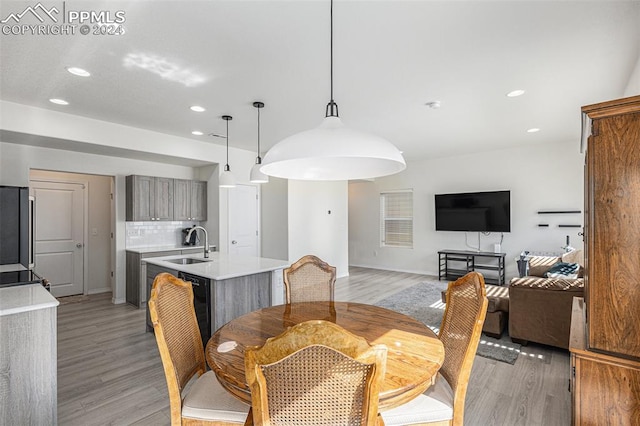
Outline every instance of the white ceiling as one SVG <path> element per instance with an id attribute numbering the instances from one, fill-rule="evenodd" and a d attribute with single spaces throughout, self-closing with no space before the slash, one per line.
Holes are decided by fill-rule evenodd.
<path id="1" fill-rule="evenodd" d="M 578 142 L 580 134 L 580 106 L 622 97 L 640 55 L 640 1 L 495 1 L 337 1 L 334 5 L 334 92 L 345 125 L 382 136 L 394 143 L 408 159 L 420 159 L 539 143 Z M 124 35 L 0 35 L 0 99 L 224 145 L 224 139 L 191 135 L 192 129 L 224 134 L 225 124 L 219 117 L 227 113 L 235 118 L 230 124 L 230 146 L 252 150 L 256 148 L 256 112 L 251 103 L 257 99 L 267 104 L 261 112 L 263 152 L 284 137 L 320 125 L 329 97 L 329 1 L 82 1 L 65 1 L 66 10 L 125 11 Z M 0 20 L 37 3 L 1 1 Z M 93 73 L 89 78 L 75 77 L 64 70 L 69 66 L 81 67 Z M 504 94 L 514 89 L 526 89 L 524 97 L 508 98 Z M 51 98 L 65 98 L 71 105 L 61 107 L 47 101 Z M 205 113 L 193 113 L 188 107 L 196 104 L 208 108 Z M 430 109 L 424 105 L 430 101 L 441 101 L 441 109 Z M 532 126 L 542 129 L 537 133 L 526 133 Z M 45 7 L 63 3 L 43 1 Z"/>

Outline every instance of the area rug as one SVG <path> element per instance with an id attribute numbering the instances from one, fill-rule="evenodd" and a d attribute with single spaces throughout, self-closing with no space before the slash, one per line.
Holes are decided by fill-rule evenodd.
<path id="1" fill-rule="evenodd" d="M 419 320 L 437 333 L 443 317 L 445 305 L 441 300 L 441 292 L 447 288 L 448 283 L 444 281 L 427 281 L 415 285 L 380 301 L 375 305 L 403 313 Z M 514 364 L 520 352 L 521 345 L 512 342 L 505 331 L 499 340 L 482 334 L 476 355 L 506 363 Z"/>

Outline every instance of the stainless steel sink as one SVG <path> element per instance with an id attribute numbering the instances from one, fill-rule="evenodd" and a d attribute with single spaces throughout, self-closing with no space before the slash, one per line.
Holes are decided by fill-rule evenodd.
<path id="1" fill-rule="evenodd" d="M 185 265 L 188 264 L 195 264 L 200 263 L 209 262 L 212 260 L 208 259 L 190 258 L 179 258 L 175 259 L 169 259 L 165 261 L 172 263 Z"/>

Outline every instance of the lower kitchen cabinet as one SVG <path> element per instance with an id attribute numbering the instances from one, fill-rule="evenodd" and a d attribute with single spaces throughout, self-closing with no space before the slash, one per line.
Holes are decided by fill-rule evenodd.
<path id="1" fill-rule="evenodd" d="M 182 254 L 180 250 L 142 253 L 126 250 L 126 302 L 140 308 L 145 308 L 149 295 L 145 284 L 147 275 L 146 264 L 141 263 L 143 259 L 155 257 L 178 255 Z"/>
<path id="2" fill-rule="evenodd" d="M 140 308 L 144 308 L 150 295 L 145 284 L 147 275 L 146 264 L 141 261 L 150 258 L 177 255 L 187 255 L 203 253 L 203 247 L 185 247 L 171 250 L 152 252 L 141 252 L 134 250 L 126 250 L 126 302 Z M 216 246 L 210 244 L 210 250 L 215 251 Z"/>
<path id="3" fill-rule="evenodd" d="M 59 303 L 41 284 L 31 284 L 0 288 L 0 425 L 57 425 L 57 307 Z"/>

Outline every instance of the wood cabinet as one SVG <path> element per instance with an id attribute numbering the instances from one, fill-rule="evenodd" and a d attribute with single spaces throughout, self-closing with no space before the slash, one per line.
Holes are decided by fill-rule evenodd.
<path id="1" fill-rule="evenodd" d="M 186 180 L 182 179 L 174 179 L 174 220 L 187 221 L 185 220 L 203 221 L 207 221 L 207 182 L 203 181 Z"/>
<path id="2" fill-rule="evenodd" d="M 585 308 L 583 298 L 576 297 L 573 302 L 570 344 L 572 373 L 571 384 L 573 410 L 572 417 L 574 425 L 640 425 L 640 362 L 598 353 L 587 349 L 585 323 Z"/>
<path id="3" fill-rule="evenodd" d="M 134 175 L 126 176 L 126 221 L 148 221 L 173 220 L 174 216 L 174 184 L 173 179 L 169 178 L 155 177 Z"/>
<path id="4" fill-rule="evenodd" d="M 571 353 L 574 370 L 572 376 L 574 424 L 611 424 L 640 425 L 640 178 L 640 96 L 582 107 L 588 135 L 586 146 L 585 169 L 585 285 L 584 317 L 572 319 Z"/>

